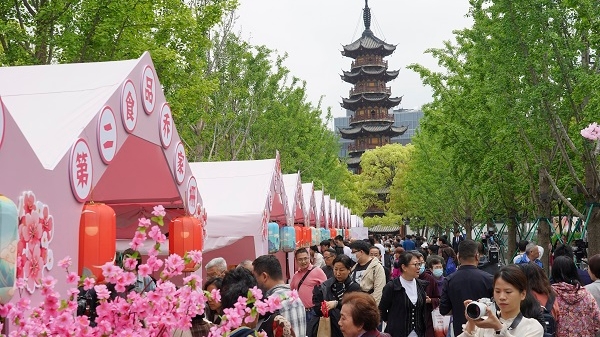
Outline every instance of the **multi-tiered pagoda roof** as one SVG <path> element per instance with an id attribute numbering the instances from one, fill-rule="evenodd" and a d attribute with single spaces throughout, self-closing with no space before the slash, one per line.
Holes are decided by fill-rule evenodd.
<path id="1" fill-rule="evenodd" d="M 353 112 L 350 122 L 350 127 L 339 129 L 342 138 L 354 140 L 353 144 L 348 147 L 350 157 L 347 162 L 348 166 L 359 172 L 360 156 L 364 151 L 391 143 L 391 138 L 401 135 L 406 132 L 407 127 L 394 127 L 394 117 L 388 111 L 401 103 L 403 97 L 392 97 L 391 88 L 387 87 L 386 83 L 397 78 L 399 70 L 389 70 L 387 61 L 383 58 L 390 55 L 395 51 L 396 46 L 388 43 L 376 37 L 370 28 L 371 16 L 368 0 L 365 0 L 365 6 L 363 14 L 365 29 L 359 39 L 343 47 L 342 55 L 353 59 L 350 71 L 344 71 L 341 77 L 344 81 L 354 85 L 350 92 L 348 98 L 342 98 L 341 106 Z"/>

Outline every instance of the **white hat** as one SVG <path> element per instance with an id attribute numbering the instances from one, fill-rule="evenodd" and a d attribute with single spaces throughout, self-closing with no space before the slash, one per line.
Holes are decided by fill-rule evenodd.
<path id="1" fill-rule="evenodd" d="M 421 248 L 425 248 L 423 249 L 428 248 L 428 244 L 427 243 L 423 243 L 421 246 Z"/>

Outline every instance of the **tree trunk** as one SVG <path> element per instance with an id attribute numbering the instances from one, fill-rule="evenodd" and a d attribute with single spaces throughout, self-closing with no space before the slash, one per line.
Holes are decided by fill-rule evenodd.
<path id="1" fill-rule="evenodd" d="M 507 225 L 508 229 L 507 233 L 508 237 L 507 248 L 507 254 L 506 259 L 510 259 L 516 251 L 517 239 L 517 227 L 518 225 L 516 211 L 513 209 L 509 211 L 509 221 Z"/>
<path id="2" fill-rule="evenodd" d="M 466 233 L 466 237 L 469 239 L 473 239 L 472 238 L 473 222 L 471 217 L 469 213 L 465 219 L 465 223 L 464 225 Z"/>
<path id="3" fill-rule="evenodd" d="M 600 253 L 600 232 L 599 228 L 600 224 L 599 185 L 597 172 L 595 166 L 595 160 L 585 162 L 585 174 L 586 196 L 586 200 L 590 208 L 593 207 L 590 218 L 587 222 L 587 238 L 589 247 L 588 252 L 588 257 Z"/>
<path id="4" fill-rule="evenodd" d="M 550 260 L 549 258 L 551 254 L 550 243 L 550 225 L 549 220 L 551 216 L 551 186 L 548 179 L 544 173 L 544 169 L 542 167 L 539 171 L 539 188 L 540 196 L 538 206 L 538 214 L 539 218 L 538 229 L 538 245 L 544 248 L 544 255 L 539 257 L 542 262 L 544 268 L 547 274 L 550 269 Z"/>

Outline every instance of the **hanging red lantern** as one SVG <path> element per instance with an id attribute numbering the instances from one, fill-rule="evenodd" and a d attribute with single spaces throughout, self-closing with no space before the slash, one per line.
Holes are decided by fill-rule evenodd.
<path id="1" fill-rule="evenodd" d="M 296 249 L 304 247 L 303 243 L 304 241 L 304 235 L 302 229 L 302 227 L 298 226 L 294 226 L 295 234 Z"/>
<path id="2" fill-rule="evenodd" d="M 203 229 L 201 220 L 188 216 L 174 218 L 170 223 L 169 228 L 169 254 L 176 254 L 182 257 L 188 252 L 194 250 L 202 251 L 203 247 Z M 192 272 L 196 270 L 196 263 L 192 262 L 186 264 L 183 271 L 186 272 Z"/>
<path id="3" fill-rule="evenodd" d="M 336 235 L 337 237 L 337 232 L 335 228 L 331 228 L 329 229 L 330 233 L 330 237 L 331 239 L 335 239 Z"/>
<path id="4" fill-rule="evenodd" d="M 10 301 L 15 291 L 16 270 L 17 252 L 18 230 L 18 212 L 17 207 L 11 200 L 0 194 L 0 252 L 4 252 L 0 263 L 0 267 L 3 271 L 4 277 L 0 278 L 0 304 L 5 304 Z"/>
<path id="5" fill-rule="evenodd" d="M 114 261 L 116 250 L 116 215 L 114 211 L 110 206 L 100 203 L 91 203 L 84 205 L 80 220 L 79 237 L 79 257 L 78 270 L 80 275 L 84 275 L 84 268 L 89 270 L 96 278 L 98 283 L 104 280 L 101 267 L 108 262 Z"/>
<path id="6" fill-rule="evenodd" d="M 310 246 L 312 236 L 311 233 L 310 227 L 302 227 L 303 237 L 303 247 L 305 247 L 305 248 Z"/>

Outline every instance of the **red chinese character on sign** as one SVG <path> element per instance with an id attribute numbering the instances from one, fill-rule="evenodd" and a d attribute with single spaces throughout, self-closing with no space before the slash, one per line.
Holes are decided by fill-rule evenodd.
<path id="1" fill-rule="evenodd" d="M 163 131 L 165 135 L 165 138 L 168 138 L 170 132 L 170 128 L 171 124 L 170 115 L 167 113 L 164 114 L 163 127 Z"/>
<path id="2" fill-rule="evenodd" d="M 82 185 L 82 187 L 88 183 L 88 165 L 87 160 L 88 154 L 86 153 L 78 153 L 76 157 L 76 161 L 77 173 L 76 175 L 78 182 L 77 186 Z"/>
<path id="3" fill-rule="evenodd" d="M 152 90 L 153 82 L 153 78 L 146 76 L 145 98 L 146 100 L 151 103 L 153 102 L 153 94 Z"/>
<path id="4" fill-rule="evenodd" d="M 178 155 L 177 164 L 177 172 L 182 175 L 184 174 L 184 164 L 183 160 L 185 159 L 184 153 L 182 152 L 178 152 L 177 157 Z"/>
<path id="5" fill-rule="evenodd" d="M 133 112 L 134 104 L 134 99 L 133 99 L 131 91 L 129 91 L 126 98 L 126 106 L 127 104 L 126 111 L 126 116 L 127 120 L 135 121 L 134 120 L 134 110 Z"/>
<path id="6" fill-rule="evenodd" d="M 190 186 L 189 193 L 189 203 L 191 204 L 195 204 L 196 202 L 196 186 Z"/>

